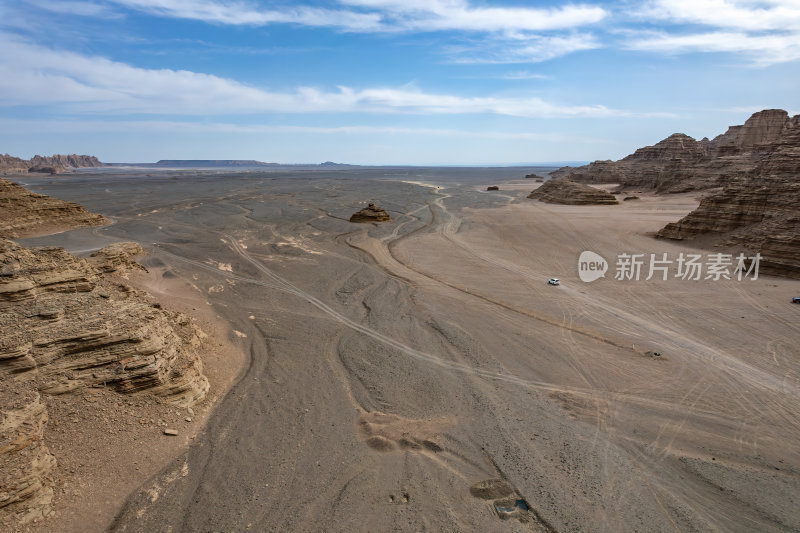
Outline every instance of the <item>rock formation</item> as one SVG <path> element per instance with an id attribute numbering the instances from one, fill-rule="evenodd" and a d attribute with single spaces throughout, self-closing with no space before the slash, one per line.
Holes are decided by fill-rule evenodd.
<path id="1" fill-rule="evenodd" d="M 800 278 L 800 114 L 789 120 L 777 133 L 773 122 L 762 121 L 753 126 L 728 130 L 729 142 L 725 144 L 730 150 L 757 141 L 762 155 L 749 176 L 728 185 L 720 191 L 704 197 L 697 209 L 676 223 L 670 223 L 657 233 L 658 237 L 674 239 L 689 239 L 701 234 L 716 234 L 720 246 L 737 247 L 753 252 L 760 252 L 762 256 L 762 272 Z"/>
<path id="2" fill-rule="evenodd" d="M 106 386 L 123 393 L 150 392 L 178 405 L 191 405 L 203 397 L 209 386 L 202 372 L 202 365 L 192 348 L 199 344 L 201 335 L 187 317 L 164 310 L 144 293 L 124 284 L 121 279 L 103 275 L 129 261 L 118 244 L 102 251 L 94 257 L 97 267 L 58 248 L 26 249 L 8 240 L 0 240 L 0 328 L 5 332 L 0 344 L 0 375 L 31 383 L 38 391 L 50 394 L 60 394 L 91 386 Z M 124 247 L 134 252 L 139 246 L 134 244 Z"/>
<path id="3" fill-rule="evenodd" d="M 368 206 L 353 214 L 350 218 L 350 222 L 364 223 L 390 221 L 390 217 L 386 211 L 372 203 L 371 202 Z"/>
<path id="4" fill-rule="evenodd" d="M 487 189 L 487 191 L 497 191 L 499 190 L 499 186 L 488 186 Z"/>
<path id="5" fill-rule="evenodd" d="M 27 523 L 44 516 L 47 512 L 53 497 L 51 472 L 56 464 L 56 459 L 49 451 L 44 441 L 44 431 L 47 420 L 47 411 L 38 393 L 30 388 L 7 381 L 0 380 L 0 513 L 21 508 L 19 522 Z"/>
<path id="6" fill-rule="evenodd" d="M 91 213 L 78 204 L 73 203 L 31 192 L 16 184 L 0 178 L 0 238 L 16 238 L 29 235 L 46 233 L 74 227 L 103 225 L 108 222 L 104 217 Z"/>
<path id="7" fill-rule="evenodd" d="M 551 179 L 543 184 L 528 195 L 528 198 L 537 199 L 543 202 L 572 205 L 608 205 L 619 204 L 613 195 L 605 191 L 583 184 L 566 179 Z"/>
<path id="8" fill-rule="evenodd" d="M 544 178 L 541 176 L 534 173 L 530 174 L 528 174 L 523 178 L 528 179 L 533 179 L 540 180 L 544 181 Z"/>
<path id="9" fill-rule="evenodd" d="M 142 251 L 137 243 L 117 243 L 101 250 L 88 260 L 76 258 L 59 248 L 28 249 L 0 238 L 0 375 L 0 524 L 27 522 L 48 515 L 53 492 L 50 472 L 56 463 L 42 438 L 47 418 L 44 398 L 48 395 L 72 394 L 89 387 L 103 387 L 125 394 L 151 394 L 177 406 L 190 406 L 205 397 L 209 384 L 196 350 L 205 336 L 186 315 L 165 310 L 145 293 L 125 284 L 124 275 L 137 266 L 131 258 Z"/>
<path id="10" fill-rule="evenodd" d="M 196 350 L 205 336 L 188 317 L 164 309 L 143 292 L 128 286 L 125 281 L 131 271 L 143 268 L 132 259 L 143 252 L 138 243 L 116 243 L 100 250 L 87 259 L 79 259 L 58 248 L 28 249 L 2 238 L 106 222 L 102 216 L 90 213 L 78 205 L 31 192 L 11 182 L 0 180 L 0 365 L 0 530 L 47 517 L 53 495 L 53 471 L 56 461 L 44 442 L 48 395 L 69 395 L 88 387 L 103 387 L 125 394 L 149 394 L 176 406 L 190 406 L 203 398 L 210 387 Z"/>
<path id="11" fill-rule="evenodd" d="M 28 161 L 5 154 L 0 156 L 0 172 L 6 174 L 18 174 L 31 172 L 57 174 L 69 169 L 93 167 L 100 167 L 104 165 L 94 156 L 70 154 L 72 155 L 63 155 L 43 156 L 37 155 Z"/>
<path id="12" fill-rule="evenodd" d="M 763 162 L 781 143 L 781 139 L 790 132 L 792 122 L 798 118 L 790 119 L 786 111 L 773 109 L 755 113 L 741 126 L 733 126 L 725 133 L 711 140 L 705 139 L 698 141 L 684 134 L 676 133 L 654 145 L 638 149 L 632 154 L 618 161 L 597 161 L 582 167 L 565 167 L 552 173 L 553 177 L 567 177 L 573 180 L 588 183 L 618 183 L 624 188 L 650 189 L 659 193 L 683 192 L 724 186 L 754 175 Z"/>

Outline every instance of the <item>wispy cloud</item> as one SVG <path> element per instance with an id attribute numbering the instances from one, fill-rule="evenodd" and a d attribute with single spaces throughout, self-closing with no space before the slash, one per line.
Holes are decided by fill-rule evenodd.
<path id="1" fill-rule="evenodd" d="M 516 7 L 475 7 L 465 0 L 340 0 L 343 4 L 376 10 L 395 25 L 405 29 L 427 31 L 450 30 L 485 31 L 508 31 L 512 30 L 535 31 L 571 28 L 597 23 L 605 18 L 608 13 L 602 7 L 589 5 L 570 5 L 548 8 Z"/>
<path id="2" fill-rule="evenodd" d="M 226 122 L 210 122 L 146 120 L 62 120 L 42 119 L 38 120 L 6 119 L 0 118 L 0 127 L 7 131 L 73 133 L 128 133 L 132 132 L 145 133 L 216 134 L 310 134 L 331 136 L 354 135 L 428 136 L 434 137 L 490 139 L 512 141 L 517 140 L 546 142 L 577 141 L 589 143 L 601 143 L 609 140 L 554 132 L 531 132 L 527 131 L 515 132 L 441 128 L 352 125 L 328 127 L 264 124 L 241 124 Z"/>
<path id="3" fill-rule="evenodd" d="M 89 17 L 117 18 L 121 15 L 108 5 L 86 0 L 28 0 L 27 3 L 39 8 L 56 13 Z"/>
<path id="4" fill-rule="evenodd" d="M 699 24 L 721 28 L 738 29 L 751 31 L 788 30 L 795 32 L 800 28 L 800 3 L 796 0 L 765 0 L 761 1 L 747 0 L 656 0 L 647 3 L 638 14 L 645 19 L 690 24 Z"/>
<path id="5" fill-rule="evenodd" d="M 590 34 L 543 35 L 514 33 L 503 37 L 496 37 L 466 45 L 446 47 L 445 51 L 458 63 L 491 64 L 535 63 L 542 62 L 570 54 L 575 52 L 600 48 L 601 44 L 595 36 Z"/>
<path id="6" fill-rule="evenodd" d="M 335 9 L 327 9 L 309 6 L 297 6 L 290 3 L 278 9 L 264 9 L 251 2 L 240 1 L 226 2 L 211 0 L 110 0 L 125 7 L 160 16 L 198 20 L 218 24 L 263 26 L 273 24 L 296 24 L 315 27 L 333 27 L 350 31 L 378 31 L 385 28 L 381 21 L 381 14 L 356 12 L 351 10 Z"/>
<path id="7" fill-rule="evenodd" d="M 762 1 L 744 0 L 656 0 L 650 2 L 634 15 L 641 20 L 654 23 L 680 25 L 676 28 L 663 28 L 655 31 L 629 32 L 632 37 L 625 45 L 629 49 L 674 54 L 701 52 L 709 53 L 724 52 L 746 56 L 754 64 L 763 66 L 800 59 L 800 3 L 796 0 L 766 0 Z"/>
<path id="8" fill-rule="evenodd" d="M 765 66 L 773 64 L 794 61 L 800 59 L 800 33 L 786 34 L 753 35 L 742 32 L 729 32 L 718 31 L 713 32 L 678 35 L 661 32 L 653 32 L 639 33 L 627 42 L 626 47 L 636 50 L 676 54 L 695 52 L 725 52 L 746 55 L 753 64 Z"/>
<path id="9" fill-rule="evenodd" d="M 0 46 L 5 52 L 0 58 L 0 105 L 9 106 L 32 105 L 51 105 L 71 112 L 217 115 L 278 112 L 287 113 L 397 113 L 420 114 L 493 114 L 526 117 L 604 117 L 625 114 L 602 105 L 559 105 L 536 98 L 489 96 L 468 96 L 427 93 L 413 87 L 386 87 L 357 89 L 341 86 L 333 92 L 309 87 L 300 87 L 290 92 L 275 92 L 212 75 L 183 70 L 145 69 L 103 58 L 50 49 L 29 43 L 8 35 L 0 34 Z"/>
<path id="10" fill-rule="evenodd" d="M 330 26 L 349 31 L 426 31 L 457 30 L 486 32 L 516 30 L 532 31 L 571 28 L 596 23 L 606 17 L 607 13 L 602 7 L 587 5 L 571 5 L 549 8 L 509 7 L 475 7 L 465 0 L 339 0 L 340 8 L 328 9 L 299 5 L 290 2 L 278 9 L 266 9 L 253 2 L 246 1 L 194 0 L 110 0 L 119 5 L 156 15 L 199 20 L 211 23 L 241 25 L 264 25 L 280 23 L 292 23 L 313 26 Z"/>
<path id="11" fill-rule="evenodd" d="M 502 74 L 496 77 L 499 79 L 508 80 L 548 80 L 552 79 L 552 76 L 540 73 L 533 72 L 522 70 L 518 71 L 513 71 Z"/>

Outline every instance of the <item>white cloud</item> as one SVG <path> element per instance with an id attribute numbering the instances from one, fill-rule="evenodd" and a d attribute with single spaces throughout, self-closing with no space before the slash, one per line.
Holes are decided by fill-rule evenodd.
<path id="1" fill-rule="evenodd" d="M 29 133 L 58 133 L 63 134 L 86 133 L 145 133 L 214 134 L 310 134 L 336 136 L 343 135 L 429 136 L 436 137 L 536 141 L 545 142 L 574 141 L 602 143 L 609 140 L 550 132 L 518 132 L 450 129 L 446 128 L 417 128 L 386 126 L 350 125 L 326 127 L 262 124 L 242 124 L 222 122 L 168 121 L 160 120 L 38 120 L 4 119 L 0 118 L 0 128 L 4 131 L 13 131 Z"/>
<path id="2" fill-rule="evenodd" d="M 723 52 L 747 56 L 753 64 L 764 66 L 800 59 L 800 0 L 653 0 L 646 5 L 634 15 L 649 22 L 682 26 L 668 30 L 663 27 L 658 30 L 646 32 L 629 31 L 632 38 L 625 46 L 631 49 L 672 54 L 700 52 Z"/>
<path id="3" fill-rule="evenodd" d="M 599 22 L 608 15 L 604 9 L 589 5 L 572 5 L 550 8 L 506 7 L 473 7 L 465 0 L 340 0 L 339 4 L 359 9 L 325 9 L 307 6 L 288 6 L 277 9 L 264 9 L 250 1 L 190 0 L 110 0 L 117 4 L 156 15 L 201 20 L 212 23 L 242 25 L 264 25 L 278 23 L 293 23 L 311 26 L 333 26 L 349 31 L 422 31 L 459 30 L 488 32 L 514 30 L 544 30 L 570 28 Z"/>
<path id="4" fill-rule="evenodd" d="M 450 47 L 446 49 L 451 55 L 454 61 L 460 63 L 484 63 L 488 64 L 535 63 L 545 61 L 570 54 L 575 52 L 600 48 L 601 44 L 593 34 L 577 34 L 546 36 L 513 34 L 504 39 L 497 38 L 468 46 Z"/>
<path id="5" fill-rule="evenodd" d="M 650 20 L 659 20 L 679 23 L 707 25 L 719 28 L 738 29 L 751 31 L 784 30 L 797 31 L 800 26 L 800 3 L 796 0 L 657 0 L 648 3 L 638 15 Z"/>
<path id="6" fill-rule="evenodd" d="M 535 31 L 570 28 L 597 23 L 606 17 L 607 13 L 602 7 L 587 5 L 570 5 L 548 8 L 514 7 L 473 7 L 467 0 L 340 0 L 345 4 L 378 10 L 388 18 L 394 19 L 396 24 L 406 29 L 427 31 L 446 30 L 491 31 L 507 31 L 512 30 Z"/>
<path id="7" fill-rule="evenodd" d="M 464 96 L 426 93 L 413 87 L 355 89 L 341 86 L 335 91 L 325 91 L 317 88 L 301 87 L 289 92 L 274 92 L 212 75 L 182 70 L 145 69 L 99 57 L 87 56 L 72 52 L 52 50 L 0 33 L 0 47 L 5 51 L 0 57 L 0 105 L 9 106 L 32 105 L 50 105 L 69 112 L 220 115 L 224 114 L 325 112 L 330 113 L 494 114 L 527 117 L 603 117 L 624 114 L 601 105 L 558 105 L 535 98 L 491 96 Z"/>
<path id="8" fill-rule="evenodd" d="M 28 0 L 28 3 L 39 8 L 62 14 L 83 16 L 90 17 L 117 17 L 118 15 L 109 6 L 89 1 L 79 0 Z"/>
<path id="9" fill-rule="evenodd" d="M 234 25 L 250 25 L 259 26 L 282 23 L 288 23 L 319 27 L 335 27 L 351 31 L 375 31 L 381 29 L 380 15 L 372 13 L 361 13 L 345 10 L 331 10 L 307 6 L 287 7 L 279 9 L 261 9 L 250 2 L 239 1 L 225 2 L 210 0 L 110 0 L 119 5 L 161 16 L 199 20 L 211 23 Z"/>
<path id="10" fill-rule="evenodd" d="M 793 61 L 800 59 L 800 33 L 780 34 L 754 35 L 742 32 L 719 32 L 714 32 L 679 35 L 657 32 L 651 32 L 639 34 L 628 42 L 626 46 L 631 49 L 676 54 L 694 52 L 723 52 L 743 54 L 749 57 L 754 64 L 766 66 L 772 64 Z"/>

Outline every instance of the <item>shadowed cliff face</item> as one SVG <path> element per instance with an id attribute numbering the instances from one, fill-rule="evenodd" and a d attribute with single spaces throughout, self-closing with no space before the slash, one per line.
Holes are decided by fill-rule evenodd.
<path id="1" fill-rule="evenodd" d="M 659 193 L 672 193 L 706 189 L 724 186 L 755 175 L 765 161 L 782 145 L 791 139 L 793 128 L 799 117 L 790 119 L 787 112 L 782 110 L 766 110 L 753 114 L 742 126 L 732 126 L 723 134 L 711 140 L 705 139 L 698 141 L 684 134 L 676 133 L 654 145 L 638 149 L 632 154 L 618 161 L 599 161 L 577 168 L 565 167 L 553 173 L 552 177 L 567 177 L 573 180 L 589 183 L 618 183 L 624 188 L 640 188 L 653 190 Z"/>

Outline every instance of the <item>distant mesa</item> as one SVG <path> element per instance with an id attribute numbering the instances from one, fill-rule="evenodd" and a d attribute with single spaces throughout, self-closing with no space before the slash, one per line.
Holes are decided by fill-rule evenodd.
<path id="1" fill-rule="evenodd" d="M 25 160 L 6 154 L 0 156 L 0 173 L 5 174 L 14 174 L 37 173 L 58 174 L 72 169 L 83 168 L 101 167 L 105 165 L 94 156 L 82 155 L 63 155 L 43 156 L 37 155 L 29 160 Z"/>
<path id="2" fill-rule="evenodd" d="M 618 204 L 617 199 L 611 194 L 607 192 L 591 186 L 575 182 L 567 179 L 562 178 L 558 179 L 549 180 L 529 194 L 528 198 L 539 200 L 546 203 L 550 203 L 570 205 L 611 205 Z"/>
<path id="3" fill-rule="evenodd" d="M 372 203 L 371 202 L 368 206 L 353 214 L 350 218 L 350 222 L 363 223 L 378 222 L 391 221 L 390 217 L 386 211 Z"/>
<path id="4" fill-rule="evenodd" d="M 488 186 L 487 189 L 487 191 L 499 191 L 499 187 L 497 186 Z"/>

